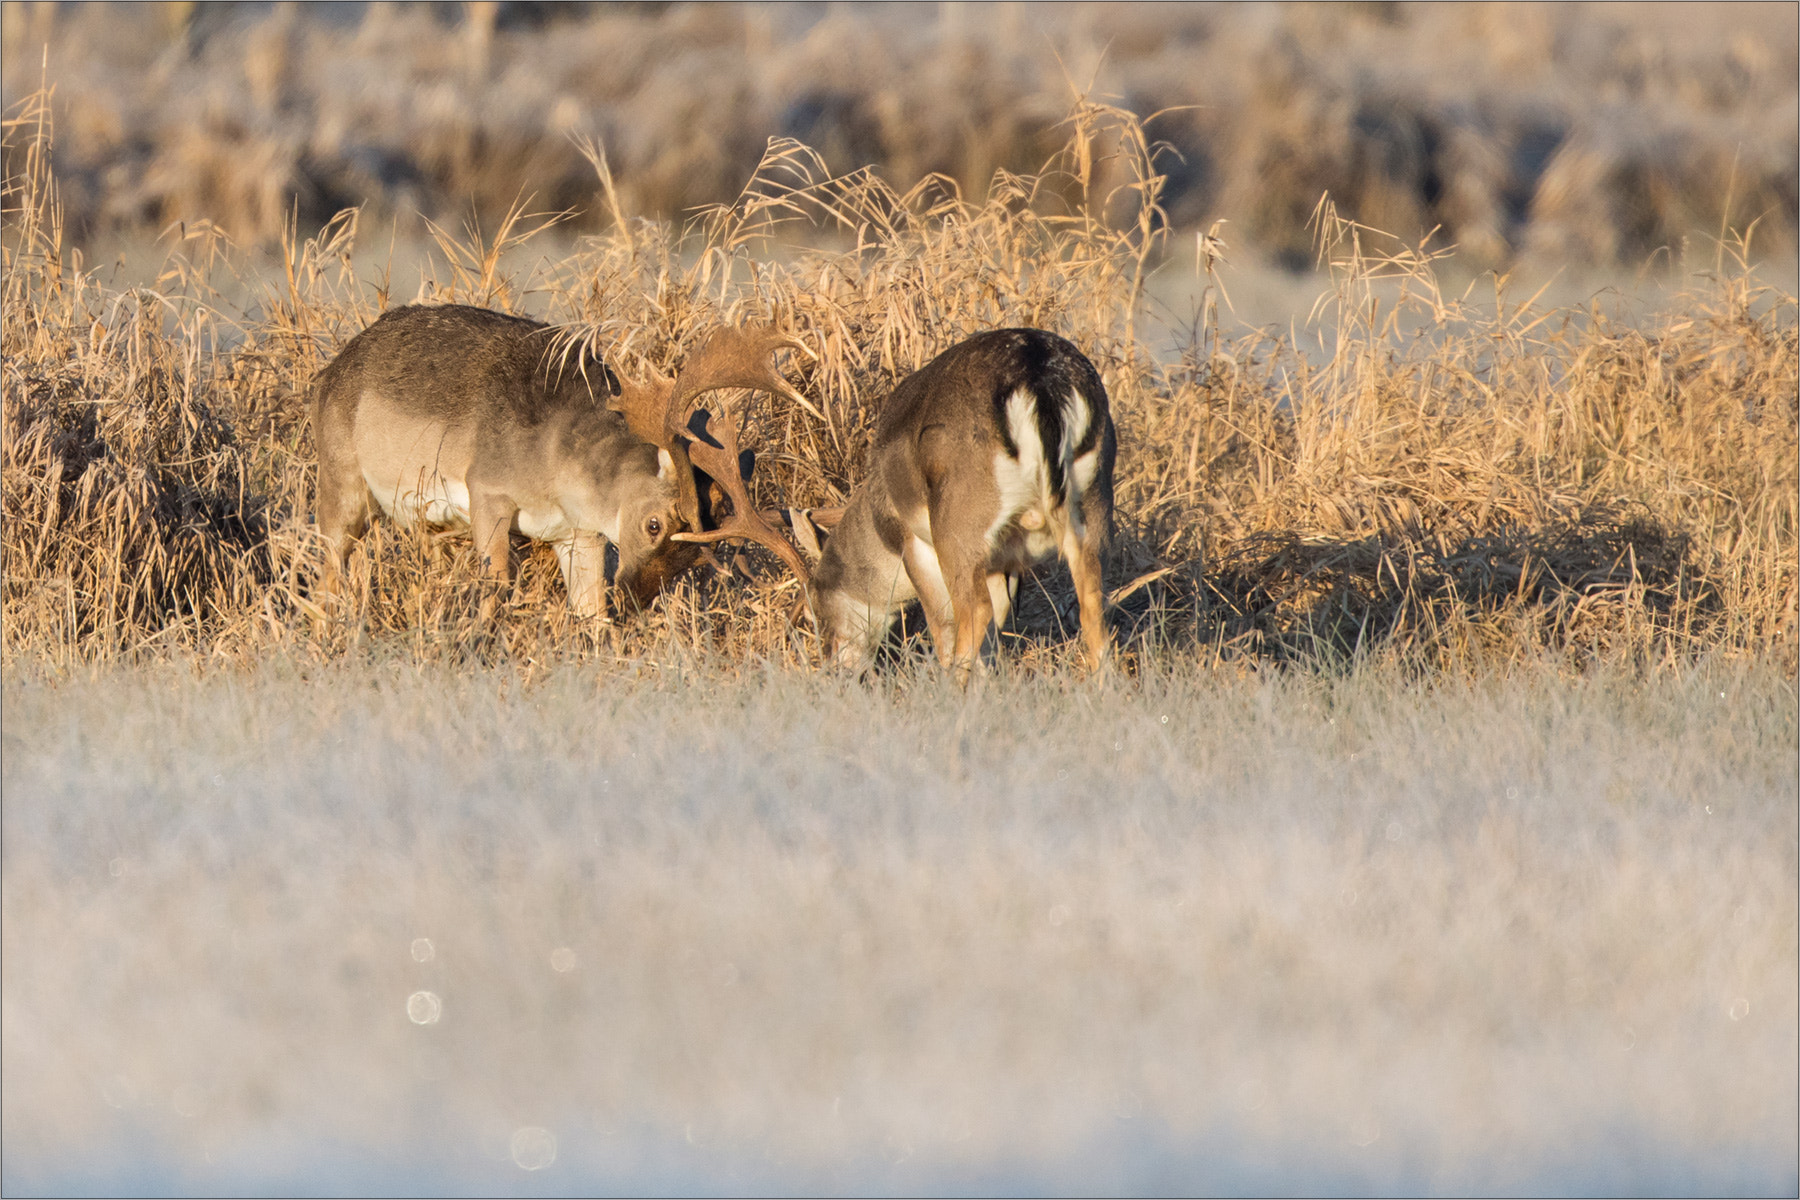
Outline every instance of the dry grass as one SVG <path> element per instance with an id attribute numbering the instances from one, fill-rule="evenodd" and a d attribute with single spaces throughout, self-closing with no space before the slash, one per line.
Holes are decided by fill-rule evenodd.
<path id="1" fill-rule="evenodd" d="M 804 145 L 774 142 L 737 201 L 705 211 L 688 232 L 627 215 L 599 147 L 588 148 L 615 225 L 521 277 L 505 269 L 547 224 L 514 209 L 491 235 L 438 233 L 422 297 L 529 311 L 566 325 L 626 371 L 671 365 L 713 323 L 773 315 L 819 351 L 798 380 L 824 413 L 746 408 L 763 504 L 837 504 L 857 478 L 873 414 L 894 382 L 960 337 L 997 324 L 1037 324 L 1072 337 L 1101 366 L 1120 428 L 1119 529 L 1108 577 L 1124 662 L 1337 661 L 1379 654 L 1426 667 L 1473 666 L 1541 653 L 1670 664 L 1720 650 L 1794 659 L 1796 644 L 1796 300 L 1757 283 L 1749 234 L 1721 243 L 1711 279 L 1645 321 L 1619 324 L 1601 308 L 1542 311 L 1492 282 L 1493 302 L 1441 292 L 1432 251 L 1400 243 L 1317 205 L 1312 224 L 1335 285 L 1313 314 L 1327 350 L 1309 357 L 1282 333 L 1223 331 L 1215 278 L 1186 331 L 1152 330 L 1141 297 L 1161 247 L 1166 158 L 1128 111 L 1081 99 L 1062 125 L 1068 142 L 1034 175 L 998 174 L 985 197 L 971 199 L 937 176 L 902 194 L 869 170 L 833 177 Z M 247 268 L 215 226 L 177 230 L 156 286 L 110 291 L 67 249 L 52 162 L 48 97 L 41 93 L 8 114 L 3 324 L 4 660 L 108 660 L 181 651 L 241 663 L 275 650 L 338 655 L 354 645 L 427 658 L 499 655 L 525 664 L 593 654 L 621 660 L 673 653 L 749 662 L 807 660 L 812 648 L 783 618 L 793 589 L 756 551 L 688 577 L 644 621 L 608 628 L 569 617 L 547 551 L 528 560 L 496 643 L 478 637 L 468 543 L 380 525 L 353 564 L 359 601 L 347 620 L 317 631 L 308 616 L 316 546 L 304 394 L 312 373 L 396 296 L 352 267 L 359 214 L 347 212 L 310 240 L 289 233 L 279 274 L 248 278 L 264 301 L 234 320 L 214 284 Z M 1061 663 L 1074 623 L 1066 575 L 1056 567 L 1028 586 L 1012 642 L 1025 668 Z M 782 249 L 788 230 L 841 235 L 837 250 Z"/>

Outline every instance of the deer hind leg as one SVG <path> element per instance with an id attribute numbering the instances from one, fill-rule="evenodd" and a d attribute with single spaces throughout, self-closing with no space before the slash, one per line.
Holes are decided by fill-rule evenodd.
<path id="1" fill-rule="evenodd" d="M 1084 660 L 1089 670 L 1098 671 L 1105 663 L 1109 642 L 1103 616 L 1102 569 L 1099 553 L 1100 540 L 1097 530 L 1089 526 L 1086 537 L 1078 539 L 1071 535 L 1066 537 L 1063 552 L 1068 563 L 1079 603 L 1080 625 Z"/>
<path id="2" fill-rule="evenodd" d="M 333 601 L 342 594 L 342 575 L 353 542 L 365 533 L 371 520 L 374 504 L 373 497 L 360 473 L 330 470 L 322 464 L 318 477 L 315 516 L 317 527 L 326 547 L 326 557 L 320 580 L 321 592 Z"/>
<path id="3" fill-rule="evenodd" d="M 966 686 L 979 663 L 982 644 L 995 609 L 988 588 L 989 571 L 986 555 L 969 553 L 967 548 L 953 541 L 947 544 L 939 542 L 938 557 L 950 597 L 954 628 L 954 640 L 946 664 L 952 669 L 958 682 Z"/>
<path id="4" fill-rule="evenodd" d="M 971 514 L 997 514 L 1003 501 L 992 473 L 945 470 L 933 486 L 929 507 L 932 541 L 950 599 L 956 633 L 949 662 L 959 682 L 966 684 L 980 662 L 981 649 L 996 609 L 989 585 L 994 547 L 990 545 L 988 531 L 992 518 L 971 521 Z"/>

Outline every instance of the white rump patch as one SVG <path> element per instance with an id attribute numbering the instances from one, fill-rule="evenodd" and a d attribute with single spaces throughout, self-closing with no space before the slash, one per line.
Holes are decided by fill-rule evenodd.
<path id="1" fill-rule="evenodd" d="M 985 535 L 989 546 L 997 545 L 1002 532 L 1018 513 L 1035 502 L 1040 505 L 1047 499 L 1048 487 L 1045 454 L 1036 418 L 1036 399 L 1028 389 L 1020 386 L 1006 401 L 1005 418 L 1011 439 L 1018 452 L 1017 458 L 1010 456 L 1002 449 L 994 457 L 995 480 L 999 496 L 999 509 Z"/>
<path id="2" fill-rule="evenodd" d="M 1084 492 L 1092 485 L 1098 470 L 1099 447 L 1097 446 L 1073 461 L 1069 477 L 1074 483 L 1073 492 Z"/>
<path id="3" fill-rule="evenodd" d="M 1066 464 L 1075 447 L 1081 444 L 1088 432 L 1092 416 L 1088 403 L 1078 388 L 1072 388 L 1064 399 L 1062 407 L 1064 460 Z"/>
<path id="4" fill-rule="evenodd" d="M 1082 494 L 1092 482 L 1097 471 L 1098 447 L 1076 459 L 1073 452 L 1088 435 L 1093 414 L 1079 388 L 1072 388 L 1064 401 L 1063 414 L 1064 418 L 1062 456 L 1068 528 L 1077 542 L 1086 540 L 1081 502 Z"/>
<path id="5" fill-rule="evenodd" d="M 1016 460 L 1002 451 L 995 455 L 995 481 L 1001 498 L 998 511 L 986 534 L 988 546 L 997 548 L 1003 532 L 1016 518 L 1029 535 L 1026 540 L 1028 552 L 1041 557 L 1057 544 L 1052 531 L 1067 526 L 1079 540 L 1084 536 L 1080 496 L 1092 483 L 1098 470 L 1098 446 L 1075 459 L 1074 450 L 1088 434 L 1093 418 L 1092 410 L 1078 389 L 1073 388 L 1061 399 L 1062 442 L 1055 450 L 1061 460 L 1065 485 L 1064 503 L 1055 505 L 1050 493 L 1047 457 L 1036 418 L 1036 399 L 1028 389 L 1021 387 L 1006 402 L 1006 426 L 1019 453 Z"/>

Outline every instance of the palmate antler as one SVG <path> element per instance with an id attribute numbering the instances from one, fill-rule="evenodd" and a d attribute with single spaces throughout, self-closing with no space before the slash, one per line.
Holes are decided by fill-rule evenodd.
<path id="1" fill-rule="evenodd" d="M 775 370 L 772 356 L 777 349 L 790 348 L 815 358 L 803 343 L 766 325 L 721 328 L 711 331 L 671 382 L 655 375 L 647 384 L 626 385 L 610 406 L 623 413 L 636 435 L 663 448 L 676 460 L 682 510 L 692 532 L 674 533 L 673 540 L 705 544 L 736 536 L 760 543 L 778 554 L 804 586 L 811 574 L 796 547 L 752 507 L 741 469 L 735 424 L 728 419 L 716 420 L 702 409 L 690 423 L 689 407 L 694 398 L 707 391 L 734 387 L 767 391 L 791 400 L 818 416 L 818 411 Z M 719 484 L 732 501 L 733 514 L 715 530 L 702 530 L 698 496 L 688 464 L 697 466 Z"/>

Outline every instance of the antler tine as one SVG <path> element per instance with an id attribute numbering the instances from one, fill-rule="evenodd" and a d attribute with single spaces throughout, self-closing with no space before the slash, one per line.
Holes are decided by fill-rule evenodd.
<path id="1" fill-rule="evenodd" d="M 671 433 L 684 429 L 688 403 L 702 392 L 731 387 L 769 391 L 795 403 L 822 421 L 825 416 L 775 369 L 771 356 L 777 349 L 792 348 L 816 361 L 817 355 L 801 341 L 766 324 L 741 327 L 724 326 L 714 329 L 683 367 L 668 398 L 666 419 Z"/>
<path id="2" fill-rule="evenodd" d="M 702 436 L 694 438 L 689 445 L 690 460 L 725 489 L 733 504 L 733 514 L 715 530 L 697 533 L 680 532 L 671 535 L 672 540 L 704 544 L 713 543 L 728 537 L 741 537 L 758 542 L 779 555 L 804 587 L 810 580 L 810 570 L 793 544 L 765 521 L 751 503 L 738 466 L 740 459 L 736 432 L 730 420 L 712 421 L 709 414 Z"/>
<path id="3" fill-rule="evenodd" d="M 691 400 L 702 392 L 731 387 L 765 390 L 792 400 L 822 418 L 822 414 L 782 377 L 773 365 L 772 354 L 779 348 L 793 348 L 816 359 L 816 355 L 799 340 L 766 324 L 743 327 L 721 327 L 712 331 L 679 373 L 667 401 L 665 420 L 671 433 L 688 428 L 683 421 Z M 804 586 L 810 581 L 810 570 L 797 549 L 759 514 L 750 501 L 740 469 L 736 427 L 729 419 L 713 421 L 709 413 L 700 433 L 688 442 L 689 459 L 718 483 L 732 499 L 733 516 L 715 530 L 671 535 L 684 542 L 713 543 L 728 537 L 741 537 L 758 542 L 777 553 Z"/>
<path id="4" fill-rule="evenodd" d="M 770 357 L 777 349 L 790 348 L 817 362 L 817 354 L 797 338 L 765 325 L 742 327 L 719 327 L 710 333 L 672 381 L 650 367 L 644 383 L 624 382 L 618 395 L 609 400 L 609 407 L 624 414 L 630 427 L 640 438 L 667 449 L 686 436 L 686 414 L 692 399 L 703 392 L 731 386 L 769 391 L 797 404 L 821 421 L 824 414 L 775 370 Z"/>
<path id="5" fill-rule="evenodd" d="M 823 421 L 823 415 L 776 371 L 771 358 L 775 350 L 789 347 L 816 361 L 818 356 L 802 342 L 767 325 L 716 328 L 706 337 L 672 381 L 652 371 L 646 383 L 625 385 L 609 405 L 623 414 L 635 434 L 667 451 L 683 465 L 677 476 L 682 487 L 682 505 L 694 530 L 672 533 L 671 540 L 707 544 L 736 536 L 755 541 L 778 553 L 804 587 L 810 580 L 810 570 L 792 543 L 764 520 L 751 504 L 739 466 L 739 452 L 735 427 L 730 420 L 712 421 L 710 413 L 696 435 L 685 420 L 691 400 L 705 391 L 734 387 L 769 391 L 796 402 Z M 699 467 L 726 491 L 733 503 L 733 516 L 716 530 L 699 531 L 698 499 L 685 463 Z"/>

